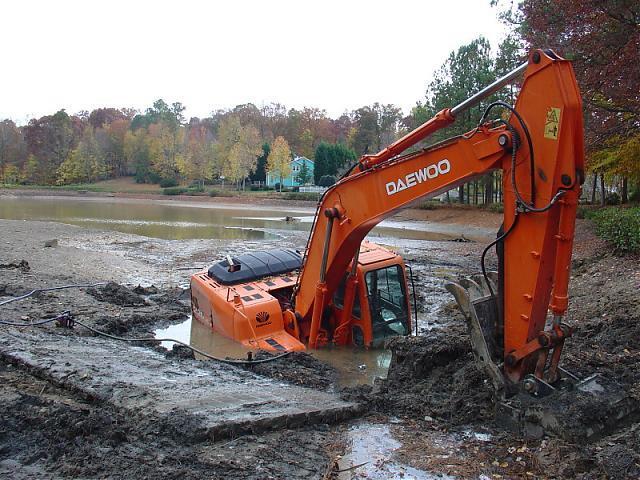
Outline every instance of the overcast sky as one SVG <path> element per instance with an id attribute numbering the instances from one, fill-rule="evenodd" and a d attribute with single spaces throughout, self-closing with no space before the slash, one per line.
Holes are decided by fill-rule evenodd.
<path id="1" fill-rule="evenodd" d="M 407 111 L 422 97 L 434 71 L 446 58 L 450 51 L 482 34 L 496 47 L 504 32 L 488 0 L 408 1 L 305 0 L 291 1 L 261 0 L 197 1 L 121 1 L 3 0 L 0 18 L 1 65 L 0 76 L 0 118 L 11 118 L 18 122 L 65 108 L 70 113 L 106 106 L 145 109 L 157 98 L 184 103 L 187 116 L 205 117 L 215 110 L 249 102 L 259 105 L 277 101 L 289 107 L 315 106 L 326 109 L 331 117 L 376 101 L 395 104 Z"/>

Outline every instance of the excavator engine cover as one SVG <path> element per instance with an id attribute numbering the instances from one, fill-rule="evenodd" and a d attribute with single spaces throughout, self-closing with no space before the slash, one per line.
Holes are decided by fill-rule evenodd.
<path id="1" fill-rule="evenodd" d="M 302 264 L 302 259 L 300 255 L 297 251 L 290 249 L 273 249 L 275 250 L 262 251 L 247 253 L 231 258 L 232 264 L 226 259 L 215 264 L 208 269 L 208 276 L 223 285 L 230 285 L 257 280 L 269 276 L 273 276 L 291 272 L 300 268 Z"/>

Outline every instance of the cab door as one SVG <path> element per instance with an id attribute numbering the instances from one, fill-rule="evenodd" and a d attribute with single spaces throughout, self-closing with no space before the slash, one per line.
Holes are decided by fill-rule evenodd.
<path id="1" fill-rule="evenodd" d="M 409 334 L 411 321 L 408 305 L 407 284 L 405 270 L 402 265 L 396 263 L 378 269 L 374 269 L 364 272 L 365 293 L 368 306 L 369 327 L 370 333 L 370 339 L 367 343 L 373 347 L 381 347 L 387 338 L 397 336 L 404 336 Z"/>

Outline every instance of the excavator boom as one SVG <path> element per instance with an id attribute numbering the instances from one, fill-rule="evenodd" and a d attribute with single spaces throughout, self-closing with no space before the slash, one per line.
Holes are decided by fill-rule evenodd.
<path id="1" fill-rule="evenodd" d="M 321 200 L 307 247 L 302 269 L 293 296 L 294 314 L 298 324 L 309 325 L 301 339 L 313 348 L 317 346 L 323 313 L 365 237 L 375 225 L 418 199 L 433 197 L 494 170 L 503 170 L 504 213 L 503 233 L 498 243 L 500 270 L 497 279 L 485 274 L 483 289 L 494 303 L 490 343 L 496 343 L 504 364 L 504 376 L 514 383 L 535 372 L 541 380 L 548 354 L 553 350 L 551 376 L 557 375 L 557 365 L 564 340 L 572 332 L 560 321 L 568 306 L 568 286 L 576 207 L 583 177 L 583 133 L 581 99 L 570 63 L 549 51 L 534 50 L 529 56 L 529 61 L 459 106 L 443 111 L 414 131 L 375 155 L 362 157 L 358 166 L 327 191 Z M 465 135 L 414 153 L 397 156 L 437 130 L 451 124 L 459 113 L 497 90 L 524 71 L 524 80 L 514 108 L 498 102 L 490 108 L 506 110 L 510 120 L 486 123 Z M 545 330 L 548 309 L 554 314 L 551 329 Z"/>

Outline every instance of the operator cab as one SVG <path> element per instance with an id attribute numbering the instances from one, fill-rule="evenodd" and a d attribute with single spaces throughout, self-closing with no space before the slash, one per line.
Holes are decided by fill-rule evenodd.
<path id="1" fill-rule="evenodd" d="M 408 286 L 406 269 L 401 257 L 390 251 L 366 242 L 361 250 L 356 271 L 357 283 L 351 311 L 350 333 L 345 343 L 376 348 L 383 346 L 386 339 L 390 337 L 410 335 L 411 329 L 411 317 L 409 306 Z M 334 311 L 339 324 L 344 315 L 345 295 L 348 288 L 353 288 L 348 273 L 341 282 L 334 295 Z"/>

